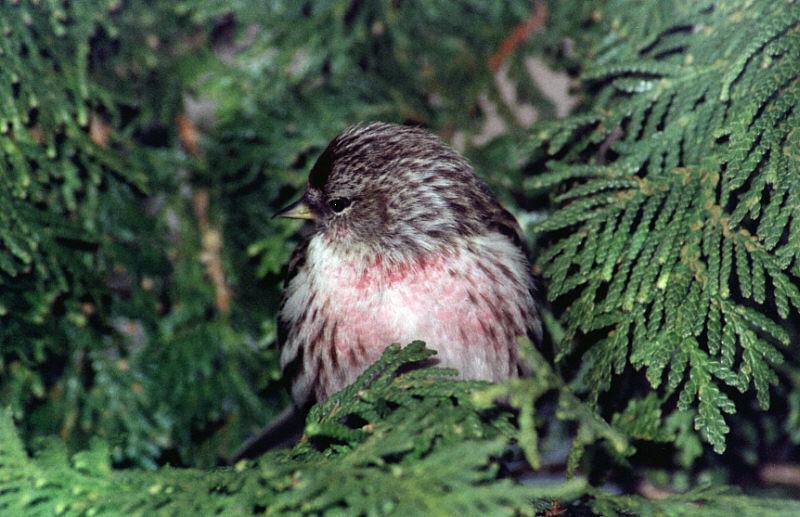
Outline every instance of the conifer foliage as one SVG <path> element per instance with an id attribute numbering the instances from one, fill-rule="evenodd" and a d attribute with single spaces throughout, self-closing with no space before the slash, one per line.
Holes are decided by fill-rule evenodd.
<path id="1" fill-rule="evenodd" d="M 3 404 L 12 407 L 28 438 L 59 434 L 73 447 L 85 446 L 94 435 L 110 441 L 115 460 L 153 468 L 167 456 L 189 465 L 210 465 L 237 447 L 247 434 L 277 414 L 286 402 L 273 345 L 281 269 L 290 255 L 297 226 L 269 219 L 304 183 L 310 164 L 331 137 L 347 125 L 369 119 L 405 120 L 474 135 L 479 126 L 469 108 L 492 80 L 485 61 L 509 30 L 531 12 L 527 0 L 491 7 L 481 3 L 397 6 L 345 0 L 325 3 L 180 1 L 171 3 L 136 0 L 130 2 L 77 0 L 65 2 L 3 2 L 0 11 L 3 33 L 0 116 L 2 223 L 0 230 L 0 389 Z"/>
<path id="2" fill-rule="evenodd" d="M 629 364 L 645 373 L 652 388 L 660 390 L 662 404 L 678 398 L 673 419 L 687 413 L 716 452 L 723 452 L 729 427 L 723 416 L 737 410 L 722 386 L 755 391 L 760 408 L 768 409 L 770 385 L 779 381 L 775 370 L 787 357 L 797 360 L 797 328 L 791 325 L 800 311 L 800 164 L 798 160 L 798 74 L 800 10 L 794 2 L 675 4 L 625 11 L 621 5 L 604 45 L 591 51 L 591 63 L 582 77 L 589 84 L 600 84 L 596 102 L 583 115 L 540 129 L 536 135 L 557 158 L 548 164 L 548 173 L 529 179 L 528 186 L 554 188 L 560 208 L 538 228 L 544 232 L 569 228 L 542 256 L 551 298 L 570 296 L 564 320 L 568 330 L 558 352 L 562 356 L 570 355 L 576 333 L 600 335 L 583 356 L 575 386 L 597 398 Z"/>
<path id="3" fill-rule="evenodd" d="M 800 436 L 800 181 L 800 7 L 791 0 L 746 0 L 726 2 L 538 1 L 216 1 L 21 1 L 0 3 L 0 413 L 0 515 L 208 514 L 212 513 L 554 515 L 570 510 L 603 514 L 727 514 L 732 506 L 744 512 L 800 514 L 797 501 L 742 493 L 724 484 L 742 480 L 736 465 L 798 460 Z M 220 461 L 286 405 L 273 343 L 282 264 L 289 258 L 297 225 L 268 217 L 298 193 L 310 165 L 332 135 L 350 123 L 373 119 L 423 124 L 462 147 L 529 232 L 552 304 L 544 320 L 555 354 L 519 343 L 532 375 L 500 385 L 457 380 L 451 370 L 418 367 L 434 355 L 422 342 L 393 346 L 352 385 L 311 410 L 299 445 L 229 467 Z M 526 71 L 525 58 L 532 54 L 576 75 L 581 102 L 572 116 L 561 120 Z M 536 107 L 542 121 L 525 128 L 494 78 L 499 69 L 516 88 L 517 100 Z M 507 130 L 487 143 L 480 139 L 487 100 L 494 102 Z M 666 486 L 659 499 L 613 494 L 602 481 L 624 491 L 651 482 Z"/>
<path id="4" fill-rule="evenodd" d="M 522 485 L 497 477 L 498 462 L 512 430 L 508 413 L 479 410 L 469 402 L 471 393 L 483 384 L 451 380 L 455 371 L 429 369 L 396 375 L 400 367 L 432 357 L 420 341 L 401 348 L 396 345 L 388 347 L 382 358 L 349 387 L 323 405 L 315 407 L 308 419 L 306 439 L 292 450 L 270 452 L 255 462 L 242 461 L 234 467 L 210 470 L 164 468 L 156 472 L 111 469 L 108 448 L 101 442 L 69 458 L 61 441 L 54 439 L 41 449 L 35 462 L 28 458 L 7 413 L 0 418 L 0 487 L 0 510 L 23 515 L 184 514 L 270 513 L 274 514 L 451 515 L 458 513 L 500 515 L 532 515 L 554 509 L 553 500 L 569 501 L 592 496 L 591 510 L 605 514 L 628 513 L 685 513 L 687 509 L 702 504 L 704 515 L 724 515 L 733 504 L 745 511 L 791 514 L 800 510 L 799 502 L 742 496 L 724 487 L 704 487 L 660 501 L 615 496 L 590 488 L 582 477 L 550 485 Z M 347 419 L 357 419 L 361 427 L 345 423 Z M 583 418 L 597 418 L 588 410 Z"/>

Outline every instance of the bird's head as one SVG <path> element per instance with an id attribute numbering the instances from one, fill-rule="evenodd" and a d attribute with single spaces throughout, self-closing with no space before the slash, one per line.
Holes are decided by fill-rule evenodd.
<path id="1" fill-rule="evenodd" d="M 279 212 L 276 216 L 314 220 L 321 236 L 340 253 L 365 256 L 380 254 L 387 258 L 400 260 L 451 246 L 458 237 L 480 232 L 497 205 L 488 189 L 463 158 L 434 135 L 422 129 L 385 123 L 374 123 L 349 128 L 334 138 L 317 160 L 310 172 L 306 189 L 301 199 Z"/>

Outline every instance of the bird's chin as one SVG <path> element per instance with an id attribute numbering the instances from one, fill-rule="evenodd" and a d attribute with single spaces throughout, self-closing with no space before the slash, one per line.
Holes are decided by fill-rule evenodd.
<path id="1" fill-rule="evenodd" d="M 357 234 L 339 229 L 329 228 L 322 232 L 318 235 L 326 247 L 337 256 L 343 259 L 355 260 L 360 259 L 367 259 L 381 252 L 380 247 L 377 242 L 364 238 Z"/>
<path id="2" fill-rule="evenodd" d="M 397 268 L 427 260 L 431 255 L 452 250 L 452 245 L 444 243 L 440 246 L 416 246 L 409 244 L 402 246 L 392 243 L 391 235 L 382 240 L 377 235 L 370 239 L 366 239 L 351 235 L 345 236 L 334 236 L 327 234 L 321 234 L 321 244 L 339 261 L 352 264 L 376 265 Z"/>

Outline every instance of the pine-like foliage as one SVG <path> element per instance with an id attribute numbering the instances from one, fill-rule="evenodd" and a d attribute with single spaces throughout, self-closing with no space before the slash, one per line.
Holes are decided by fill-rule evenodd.
<path id="1" fill-rule="evenodd" d="M 800 10 L 795 2 L 657 2 L 630 9 L 625 2 L 612 2 L 603 10 L 605 38 L 585 56 L 591 64 L 581 77 L 586 84 L 600 89 L 591 108 L 563 123 L 541 126 L 535 136 L 554 159 L 547 164 L 547 172 L 529 179 L 528 188 L 554 188 L 560 208 L 538 227 L 542 231 L 562 231 L 541 257 L 551 298 L 569 300 L 563 319 L 567 331 L 557 350 L 561 359 L 573 353 L 577 334 L 591 335 L 574 386 L 596 397 L 615 386 L 614 379 L 629 365 L 646 373 L 647 380 L 660 396 L 630 403 L 645 406 L 657 416 L 663 407 L 670 408 L 666 426 L 675 427 L 689 419 L 718 453 L 724 451 L 729 428 L 723 415 L 737 410 L 725 386 L 744 392 L 754 390 L 761 409 L 769 407 L 769 386 L 777 382 L 776 369 L 787 356 L 797 361 L 796 323 L 800 308 L 800 164 L 798 160 L 798 112 L 800 60 Z M 640 438 L 655 439 L 655 433 L 640 429 Z"/>
<path id="2" fill-rule="evenodd" d="M 471 401 L 486 383 L 453 381 L 454 371 L 426 369 L 396 375 L 401 367 L 430 358 L 432 353 L 419 341 L 402 348 L 393 344 L 380 359 L 352 385 L 313 410 L 308 419 L 304 440 L 292 450 L 268 453 L 256 462 L 242 462 L 234 467 L 207 471 L 165 468 L 157 472 L 112 470 L 107 447 L 97 441 L 91 449 L 68 457 L 62 441 L 52 440 L 33 460 L 26 454 L 7 413 L 0 420 L 0 511 L 23 515 L 145 515 L 266 513 L 270 514 L 429 515 L 479 514 L 498 515 L 531 515 L 551 508 L 551 500 L 582 501 L 585 508 L 602 514 L 643 513 L 695 514 L 699 504 L 703 515 L 725 515 L 732 504 L 744 511 L 788 515 L 800 510 L 800 503 L 740 496 L 725 488 L 704 488 L 660 501 L 614 496 L 591 488 L 581 478 L 550 485 L 521 485 L 497 478 L 498 460 L 513 429 L 507 412 L 479 409 Z M 577 409 L 577 420 L 590 427 L 597 418 L 591 410 L 579 410 L 580 402 L 564 402 L 564 410 Z M 531 383 L 546 392 L 554 374 L 547 372 Z"/>
<path id="3" fill-rule="evenodd" d="M 797 121 L 800 9 L 792 0 L 708 2 L 410 0 L 398 1 L 108 0 L 22 1 L 0 2 L 0 407 L 0 507 L 2 515 L 229 514 L 559 514 L 562 510 L 609 515 L 636 514 L 800 514 L 797 502 L 744 495 L 724 486 L 761 461 L 796 460 L 800 425 L 800 212 Z M 532 367 L 532 376 L 499 385 L 455 380 L 450 370 L 409 369 L 432 356 L 421 343 L 392 347 L 357 382 L 310 412 L 301 444 L 223 469 L 220 461 L 286 405 L 273 345 L 281 272 L 299 227 L 269 217 L 301 190 L 309 167 L 330 138 L 348 124 L 372 118 L 425 125 L 462 149 L 534 238 L 553 307 L 543 309 L 556 364 L 526 342 L 519 345 Z M 575 115 L 561 121 L 527 72 L 525 58 L 532 53 L 580 76 L 580 104 Z M 525 128 L 495 74 L 508 76 L 519 101 L 535 108 L 546 121 Z M 493 101 L 507 132 L 485 144 L 480 139 L 488 100 Z M 674 495 L 656 501 L 605 489 L 636 490 L 641 480 L 666 486 Z"/>
<path id="4" fill-rule="evenodd" d="M 454 371 L 427 369 L 396 375 L 399 367 L 430 358 L 432 353 L 418 342 L 401 349 L 395 345 L 355 383 L 310 412 L 304 441 L 292 450 L 269 453 L 254 463 L 243 462 L 234 468 L 207 471 L 166 469 L 158 472 L 111 471 L 108 450 L 101 443 L 69 459 L 61 441 L 53 441 L 32 461 L 26 454 L 6 413 L 0 423 L 0 512 L 30 515 L 132 513 L 251 513 L 259 509 L 272 513 L 328 513 L 345 510 L 348 514 L 451 514 L 481 511 L 494 515 L 512 515 L 516 508 L 530 513 L 536 500 L 580 496 L 587 488 L 581 479 L 549 487 L 523 487 L 508 480 L 497 481 L 498 458 L 513 430 L 508 413 L 492 409 L 480 411 L 471 402 L 471 392 L 485 383 L 453 381 Z"/>
<path id="5" fill-rule="evenodd" d="M 485 62 L 511 28 L 530 14 L 527 0 L 489 6 L 479 1 L 457 4 L 326 2 L 310 7 L 298 2 L 124 2 L 68 1 L 64 2 L 2 2 L 0 9 L 3 34 L 0 78 L 0 401 L 12 407 L 28 438 L 58 433 L 73 447 L 85 446 L 93 435 L 110 440 L 116 461 L 152 466 L 164 460 L 207 466 L 237 447 L 247 434 L 269 420 L 286 402 L 272 345 L 282 268 L 291 253 L 295 225 L 269 217 L 296 195 L 316 154 L 345 125 L 369 119 L 408 120 L 468 136 L 478 131 L 476 97 L 491 88 L 492 75 Z M 449 73 L 430 74 L 431 66 Z"/>

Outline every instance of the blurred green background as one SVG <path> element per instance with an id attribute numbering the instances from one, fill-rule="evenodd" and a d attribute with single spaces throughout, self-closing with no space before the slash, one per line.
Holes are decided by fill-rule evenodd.
<path id="1" fill-rule="evenodd" d="M 526 57 L 549 44 L 558 51 L 561 39 L 543 31 L 530 2 L 367 1 L 173 1 L 4 2 L 0 9 L 3 34 L 0 85 L 2 243 L 0 257 L 0 403 L 11 406 L 28 440 L 56 433 L 76 451 L 94 435 L 110 442 L 116 462 L 150 467 L 161 464 L 212 466 L 287 404 L 273 344 L 282 267 L 292 251 L 298 224 L 269 218 L 302 190 L 309 167 L 330 139 L 351 123 L 373 120 L 405 122 L 430 128 L 474 159 L 478 171 L 513 209 L 528 127 L 535 117 L 552 117 L 558 108 L 551 99 L 566 95 L 566 75 L 548 98 L 531 78 Z M 516 28 L 539 35 L 504 41 Z"/>

